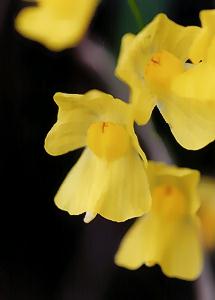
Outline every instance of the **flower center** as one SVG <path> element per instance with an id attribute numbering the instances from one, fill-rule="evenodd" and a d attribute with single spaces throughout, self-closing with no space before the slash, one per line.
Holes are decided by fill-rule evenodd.
<path id="1" fill-rule="evenodd" d="M 90 149 L 99 157 L 108 161 L 112 161 L 119 158 L 124 155 L 125 155 L 129 148 L 130 142 L 130 138 L 125 128 L 121 125 L 109 122 L 95 122 L 88 128 L 87 135 L 87 144 Z"/>
<path id="2" fill-rule="evenodd" d="M 152 192 L 152 209 L 153 211 L 162 215 L 166 217 L 179 217 L 184 214 L 186 213 L 186 202 L 185 197 L 182 191 L 177 187 L 171 184 L 161 184 L 154 188 Z"/>
<path id="3" fill-rule="evenodd" d="M 160 96 L 161 96 L 165 95 L 166 91 L 169 87 L 172 80 L 178 75 L 184 71 L 184 67 L 182 62 L 175 56 L 167 51 L 164 50 L 153 54 L 149 61 L 148 62 L 144 70 L 144 77 L 147 84 Z"/>

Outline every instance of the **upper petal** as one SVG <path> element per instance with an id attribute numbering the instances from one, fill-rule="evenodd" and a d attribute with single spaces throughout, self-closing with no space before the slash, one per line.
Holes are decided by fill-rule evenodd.
<path id="1" fill-rule="evenodd" d="M 213 37 L 215 33 L 215 10 L 211 9 L 212 10 L 204 10 L 200 11 L 200 18 L 202 27 L 199 30 L 199 32 L 191 45 L 189 57 L 192 61 L 193 63 L 197 63 L 202 60 L 205 60 L 207 56 L 207 52 L 209 47 L 210 47 L 211 40 Z"/>
<path id="2" fill-rule="evenodd" d="M 125 125 L 130 128 L 131 118 L 130 111 L 127 104 L 120 100 L 115 100 L 112 96 L 96 90 L 93 90 L 83 95 L 72 94 L 56 93 L 54 98 L 59 108 L 57 121 L 48 134 L 45 141 L 45 148 L 48 153 L 52 155 L 59 155 L 78 148 L 83 147 L 86 143 L 86 133 L 91 123 L 99 120 L 106 121 L 110 121 Z"/>

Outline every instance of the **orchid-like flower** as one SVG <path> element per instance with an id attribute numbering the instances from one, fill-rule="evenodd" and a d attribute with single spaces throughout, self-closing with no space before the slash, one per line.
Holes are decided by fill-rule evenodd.
<path id="1" fill-rule="evenodd" d="M 37 6 L 33 6 L 25 8 L 16 16 L 15 24 L 17 31 L 27 38 L 37 41 L 44 45 L 52 51 L 60 51 L 66 48 L 74 46 L 78 44 L 85 34 L 99 2 L 99 0 L 48 0 L 37 0 Z"/>
<path id="2" fill-rule="evenodd" d="M 202 251 L 199 227 L 199 221 L 196 215 L 199 205 L 199 200 L 197 192 L 197 184 L 199 180 L 199 175 L 198 171 L 184 168 L 179 168 L 161 163 L 149 162 L 147 170 L 149 178 L 152 197 L 152 209 L 148 214 L 138 219 L 132 226 L 124 237 L 116 254 L 115 261 L 117 265 L 133 270 L 138 268 L 144 264 L 152 266 L 158 263 L 166 276 L 180 278 L 178 279 L 192 280 L 196 279 L 200 274 L 202 269 Z"/>
<path id="3" fill-rule="evenodd" d="M 191 46 L 200 33 L 201 29 L 193 26 L 184 27 L 177 24 L 170 20 L 163 14 L 158 14 L 151 23 L 147 26 L 137 35 L 127 34 L 123 37 L 119 59 L 116 69 L 116 75 L 122 80 L 128 84 L 131 90 L 131 101 L 134 109 L 135 119 L 139 124 L 146 124 L 150 118 L 153 108 L 157 106 L 165 120 L 169 125 L 172 132 L 177 141 L 186 149 L 195 150 L 200 149 L 215 139 L 215 120 L 214 116 L 215 108 L 213 97 L 211 90 L 213 84 L 214 73 L 214 69 L 210 69 L 210 72 L 198 72 L 193 78 L 192 73 L 199 66 L 194 66 L 190 64 L 185 64 L 189 58 Z M 200 79 L 202 81 L 199 87 Z"/>
<path id="4" fill-rule="evenodd" d="M 119 222 L 131 218 L 142 215 L 150 209 L 151 201 L 151 197 L 146 172 L 146 157 L 140 147 L 133 128 L 132 110 L 130 109 L 130 105 L 118 99 L 114 99 L 112 96 L 96 90 L 92 90 L 84 95 L 56 93 L 54 98 L 59 108 L 58 117 L 57 121 L 48 134 L 45 141 L 45 148 L 48 153 L 52 155 L 60 155 L 79 148 L 86 147 L 81 156 L 69 173 L 59 189 L 55 197 L 55 203 L 61 209 L 67 211 L 72 215 L 78 215 L 86 212 L 84 222 L 89 222 L 98 214 L 108 219 Z"/>

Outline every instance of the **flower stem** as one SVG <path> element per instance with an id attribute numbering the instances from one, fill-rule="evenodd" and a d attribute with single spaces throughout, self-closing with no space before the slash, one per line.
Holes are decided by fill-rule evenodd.
<path id="1" fill-rule="evenodd" d="M 131 10 L 139 27 L 142 28 L 144 24 L 143 19 L 140 8 L 139 8 L 136 0 L 128 0 L 128 3 Z"/>

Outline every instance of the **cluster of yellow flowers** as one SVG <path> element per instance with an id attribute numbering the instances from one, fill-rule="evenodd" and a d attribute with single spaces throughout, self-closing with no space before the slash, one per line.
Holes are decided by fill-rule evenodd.
<path id="1" fill-rule="evenodd" d="M 215 57 L 215 10 L 209 10 L 200 12 L 202 27 L 192 26 L 184 27 L 168 19 L 167 15 L 159 14 L 141 31 L 136 35 L 128 33 L 123 37 L 116 72 L 116 76 L 130 86 L 130 102 L 128 103 L 97 90 L 92 90 L 83 95 L 74 94 L 56 93 L 54 99 L 59 108 L 57 120 L 45 139 L 45 150 L 52 155 L 60 155 L 79 148 L 85 147 L 81 157 L 69 173 L 56 194 L 55 201 L 57 206 L 73 215 L 85 213 L 84 221 L 88 223 L 98 214 L 112 221 L 121 222 L 131 218 L 139 217 L 123 239 L 115 258 L 116 264 L 133 270 L 145 263 L 148 267 L 158 263 L 167 276 L 193 280 L 200 275 L 203 263 L 203 251 L 206 247 L 211 250 L 215 245 L 215 193 L 214 182 L 203 177 L 201 181 L 199 171 L 169 165 L 159 162 L 148 161 L 138 142 L 133 126 L 135 121 L 138 125 L 145 125 L 149 120 L 153 109 L 156 105 L 164 118 L 178 143 L 187 149 L 194 150 L 200 149 L 215 139 Z M 38 0 L 38 6 L 25 8 L 16 18 L 16 29 L 26 37 L 39 41 L 52 50 L 57 51 L 77 44 L 83 36 L 99 2 L 94 0 L 81 0 L 77 1 L 65 0 Z"/>

